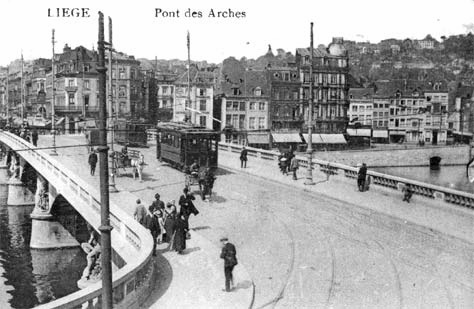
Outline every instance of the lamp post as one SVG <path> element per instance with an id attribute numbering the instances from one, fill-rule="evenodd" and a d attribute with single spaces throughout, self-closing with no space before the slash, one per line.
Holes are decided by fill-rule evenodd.
<path id="1" fill-rule="evenodd" d="M 114 125 L 115 123 L 113 113 L 113 95 L 112 72 L 112 59 L 113 55 L 112 32 L 112 20 L 109 16 L 109 38 L 108 47 L 109 55 L 108 59 L 109 77 L 109 105 L 108 103 L 109 116 L 107 120 L 108 126 L 108 135 L 110 139 L 109 141 L 111 153 L 114 154 Z M 109 192 L 119 192 L 115 185 L 115 179 L 116 171 L 114 161 L 114 157 L 110 157 L 110 173 Z M 115 73 L 118 74 L 118 71 Z M 115 90 L 118 91 L 118 89 Z"/>
<path id="2" fill-rule="evenodd" d="M 312 158 L 313 154 L 312 143 L 312 133 L 313 111 L 313 105 L 314 101 L 313 90 L 313 21 L 310 24 L 310 67 L 309 71 L 310 89 L 310 99 L 308 109 L 308 137 L 307 158 L 308 164 L 306 178 L 304 184 L 307 185 L 314 185 L 313 177 L 312 172 Z"/>
<path id="3" fill-rule="evenodd" d="M 55 48 L 54 50 L 55 44 L 55 31 L 56 30 L 52 29 L 52 54 L 53 52 L 52 59 L 52 89 L 51 110 L 51 122 L 53 139 L 52 146 L 52 151 L 51 149 L 50 155 L 54 156 L 58 155 L 56 151 L 56 142 L 55 121 Z"/>
<path id="4" fill-rule="evenodd" d="M 99 152 L 100 176 L 100 194 L 101 216 L 101 225 L 99 228 L 101 235 L 102 290 L 102 308 L 110 309 L 113 307 L 112 288 L 111 245 L 111 232 L 112 228 L 110 224 L 109 212 L 108 163 L 107 157 L 108 153 L 106 124 L 107 124 L 106 82 L 105 51 L 103 12 L 99 12 L 99 23 L 98 46 L 99 59 L 97 70 L 99 74 L 99 137 L 100 141 Z"/>

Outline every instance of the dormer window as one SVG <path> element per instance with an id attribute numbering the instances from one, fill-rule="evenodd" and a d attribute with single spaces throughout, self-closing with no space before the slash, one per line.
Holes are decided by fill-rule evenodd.
<path id="1" fill-rule="evenodd" d="M 233 94 L 234 95 L 240 95 L 241 93 L 240 89 L 236 87 L 234 88 L 232 88 Z"/>
<path id="2" fill-rule="evenodd" d="M 254 95 L 257 96 L 261 96 L 261 88 L 260 87 L 256 87 L 254 91 Z"/>

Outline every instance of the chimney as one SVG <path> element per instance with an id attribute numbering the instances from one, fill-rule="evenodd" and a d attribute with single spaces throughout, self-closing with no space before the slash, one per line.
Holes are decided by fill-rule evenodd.
<path id="1" fill-rule="evenodd" d="M 71 51 L 71 48 L 67 45 L 69 44 L 65 44 L 64 48 L 63 49 L 63 53 L 65 53 Z"/>

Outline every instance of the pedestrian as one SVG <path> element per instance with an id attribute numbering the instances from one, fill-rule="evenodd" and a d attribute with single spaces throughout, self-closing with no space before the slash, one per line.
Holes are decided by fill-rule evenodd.
<path id="1" fill-rule="evenodd" d="M 137 199 L 136 201 L 136 205 L 134 213 L 134 219 L 143 225 L 143 221 L 147 213 L 146 207 L 142 204 L 140 199 Z"/>
<path id="2" fill-rule="evenodd" d="M 290 168 L 293 173 L 293 180 L 297 180 L 297 171 L 299 167 L 299 162 L 295 155 L 291 160 Z"/>
<path id="3" fill-rule="evenodd" d="M 171 244 L 172 242 L 173 235 L 175 230 L 176 220 L 177 215 L 176 212 L 176 208 L 174 204 L 174 201 L 170 202 L 168 202 L 167 205 L 164 215 L 164 227 L 165 229 L 163 237 L 163 241 Z"/>
<path id="4" fill-rule="evenodd" d="M 405 202 L 409 203 L 411 198 L 413 194 L 413 193 L 409 185 L 405 185 L 405 187 L 403 189 L 404 196 L 402 201 L 407 201 Z"/>
<path id="5" fill-rule="evenodd" d="M 357 180 L 358 186 L 359 191 L 363 192 L 365 189 L 365 182 L 367 174 L 367 167 L 365 163 L 363 163 L 360 167 L 358 171 L 358 176 Z"/>
<path id="6" fill-rule="evenodd" d="M 242 168 L 246 168 L 248 158 L 247 160 L 247 157 L 248 152 L 247 150 L 244 146 L 243 148 L 240 155 L 241 167 Z"/>
<path id="7" fill-rule="evenodd" d="M 97 155 L 95 150 L 93 149 L 89 156 L 88 161 L 88 162 L 90 166 L 90 173 L 93 177 L 94 176 L 97 163 L 98 159 Z"/>
<path id="8" fill-rule="evenodd" d="M 163 210 L 160 209 L 155 211 L 155 215 L 157 216 L 159 225 L 160 227 L 160 232 L 158 238 L 158 244 L 160 244 L 163 242 L 163 238 L 166 233 L 165 231 L 164 224 L 164 210 Z"/>
<path id="9" fill-rule="evenodd" d="M 234 245 L 229 242 L 227 236 L 220 239 L 222 246 L 222 250 L 220 256 L 220 258 L 224 259 L 224 263 L 225 285 L 225 290 L 223 291 L 230 292 L 234 284 L 233 279 L 233 275 L 232 273 L 234 268 L 238 263 L 236 256 L 236 249 Z"/>
<path id="10" fill-rule="evenodd" d="M 199 214 L 199 212 L 194 205 L 193 200 L 195 200 L 195 197 L 191 194 L 190 194 L 188 189 L 186 186 L 183 190 L 183 195 L 181 195 L 178 204 L 179 202 L 180 208 L 180 213 L 184 215 L 185 218 L 187 223 L 191 214 L 194 214 L 195 216 Z"/>
<path id="11" fill-rule="evenodd" d="M 178 252 L 178 254 L 183 254 L 183 252 L 186 248 L 186 242 L 187 234 L 189 230 L 189 226 L 187 221 L 183 213 L 179 213 L 176 220 L 176 224 L 175 228 L 173 246 L 174 250 Z"/>
<path id="12" fill-rule="evenodd" d="M 165 206 L 164 202 L 160 200 L 160 195 L 161 194 L 157 193 L 155 195 L 155 200 L 152 204 L 154 208 L 154 211 L 158 209 L 164 211 L 165 207 Z"/>
<path id="13" fill-rule="evenodd" d="M 35 129 L 34 128 L 31 134 L 32 138 L 32 142 L 34 146 L 37 146 L 38 136 L 38 131 Z"/>
<path id="14" fill-rule="evenodd" d="M 153 211 L 153 207 L 151 204 L 148 209 L 148 211 L 145 217 L 144 216 L 143 225 L 148 229 L 149 229 L 153 239 L 153 256 L 156 256 L 156 252 L 157 238 L 159 236 L 160 232 L 160 228 L 158 220 L 158 217 L 154 215 Z"/>

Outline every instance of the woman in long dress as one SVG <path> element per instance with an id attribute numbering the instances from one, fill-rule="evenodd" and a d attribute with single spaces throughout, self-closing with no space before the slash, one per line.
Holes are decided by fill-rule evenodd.
<path id="1" fill-rule="evenodd" d="M 186 248 L 186 235 L 188 231 L 189 230 L 187 221 L 184 216 L 184 215 L 180 213 L 177 218 L 175 228 L 175 233 L 173 245 L 174 250 L 178 252 L 178 254 L 183 254 L 183 250 L 187 249 Z"/>

